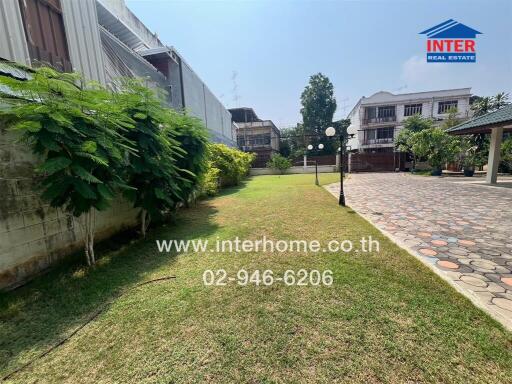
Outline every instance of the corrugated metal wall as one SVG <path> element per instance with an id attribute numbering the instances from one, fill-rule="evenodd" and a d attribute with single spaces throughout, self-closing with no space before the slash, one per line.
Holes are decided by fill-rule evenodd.
<path id="1" fill-rule="evenodd" d="M 68 42 L 70 57 L 74 71 L 81 72 L 87 79 L 105 83 L 105 75 L 103 55 L 101 44 L 95 0 L 61 0 L 64 21 Z"/>
<path id="2" fill-rule="evenodd" d="M 184 95 L 185 109 L 192 115 L 202 120 L 207 126 L 207 117 L 205 111 L 205 100 L 204 96 L 203 83 L 201 80 L 187 64 L 182 59 L 182 71 Z"/>
<path id="3" fill-rule="evenodd" d="M 204 84 L 201 80 L 184 60 L 182 60 L 182 67 L 185 109 L 192 115 L 199 118 L 204 122 L 210 133 L 212 141 L 221 142 L 231 146 L 235 146 L 231 126 L 231 114 L 226 110 L 222 104 Z"/>
<path id="4" fill-rule="evenodd" d="M 30 61 L 25 34 L 18 0 L 0 0 L 0 58 L 9 60 L 28 65 Z"/>

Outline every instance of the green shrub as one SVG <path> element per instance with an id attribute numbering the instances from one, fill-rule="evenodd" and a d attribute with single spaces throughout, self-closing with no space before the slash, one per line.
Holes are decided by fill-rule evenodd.
<path id="1" fill-rule="evenodd" d="M 274 169 L 278 171 L 282 174 L 284 174 L 292 165 L 291 161 L 287 158 L 279 154 L 273 154 L 270 159 L 266 164 L 268 168 L 270 168 Z"/>
<path id="2" fill-rule="evenodd" d="M 95 216 L 96 210 L 102 211 L 108 208 L 117 190 L 127 188 L 123 170 L 125 169 L 129 155 L 136 152 L 132 142 L 126 138 L 126 132 L 134 128 L 134 121 L 124 111 L 111 92 L 98 84 L 87 83 L 78 74 L 60 73 L 50 68 L 43 67 L 35 70 L 23 68 L 28 74 L 26 81 L 0 75 L 0 103 L 7 107 L 0 114 L 10 127 L 19 131 L 23 140 L 31 146 L 32 150 L 43 162 L 36 170 L 43 176 L 42 184 L 42 198 L 46 200 L 54 207 L 63 208 L 77 218 L 84 231 L 84 248 L 88 264 L 95 264 L 94 248 Z"/>
<path id="3" fill-rule="evenodd" d="M 201 179 L 200 188 L 200 194 L 203 196 L 215 196 L 218 192 L 220 188 L 220 181 L 219 179 L 220 171 L 218 168 L 214 167 L 212 163 L 208 161 L 206 172 L 202 175 Z"/>
<path id="4" fill-rule="evenodd" d="M 159 95 L 153 90 L 144 85 L 142 81 L 137 79 L 122 79 L 122 85 L 116 94 L 117 104 L 122 106 L 125 112 L 135 123 L 134 128 L 126 132 L 126 138 L 135 145 L 138 153 L 129 155 L 128 164 L 126 168 L 126 176 L 127 182 L 133 189 L 125 191 L 125 196 L 133 202 L 134 206 L 141 209 L 140 216 L 141 232 L 144 237 L 151 220 L 161 218 L 163 213 L 174 208 L 177 202 L 185 198 L 183 188 L 180 188 L 179 183 L 183 171 L 177 165 L 179 159 L 183 158 L 185 153 L 176 139 L 176 131 L 173 123 L 175 119 L 175 112 L 165 107 Z"/>
<path id="5" fill-rule="evenodd" d="M 242 179 L 248 174 L 251 165 L 255 158 L 255 154 L 242 152 L 242 151 L 229 147 L 223 144 L 209 144 L 209 157 L 212 163 L 212 166 L 219 169 L 220 183 L 221 187 L 232 186 L 239 185 Z"/>
<path id="6" fill-rule="evenodd" d="M 183 176 L 180 180 L 180 188 L 182 192 L 184 204 L 188 204 L 189 200 L 194 199 L 197 194 L 201 192 L 202 184 L 208 169 L 208 133 L 202 121 L 199 119 L 183 113 L 174 112 L 171 126 L 174 138 L 184 150 L 186 154 L 178 159 L 177 164 Z"/>

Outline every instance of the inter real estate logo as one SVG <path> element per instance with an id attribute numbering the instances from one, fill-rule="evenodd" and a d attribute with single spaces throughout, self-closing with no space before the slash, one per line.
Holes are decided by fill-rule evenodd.
<path id="1" fill-rule="evenodd" d="M 452 19 L 451 19 L 419 33 L 427 35 L 427 62 L 465 63 L 472 63 L 476 62 L 476 35 L 482 33 Z"/>

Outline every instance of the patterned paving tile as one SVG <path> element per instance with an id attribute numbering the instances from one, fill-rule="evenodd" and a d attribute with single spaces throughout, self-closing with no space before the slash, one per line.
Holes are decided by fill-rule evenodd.
<path id="1" fill-rule="evenodd" d="M 384 173 L 374 174 L 351 174 L 345 184 L 346 203 L 384 232 L 392 239 L 429 265 L 461 292 L 507 327 L 512 329 L 512 189 L 478 185 L 465 178 L 440 178 L 413 176 L 406 174 Z M 339 191 L 339 184 L 332 184 L 325 187 L 337 198 Z"/>

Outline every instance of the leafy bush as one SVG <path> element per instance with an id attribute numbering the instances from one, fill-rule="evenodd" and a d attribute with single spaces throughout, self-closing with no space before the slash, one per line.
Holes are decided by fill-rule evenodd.
<path id="1" fill-rule="evenodd" d="M 255 154 L 242 152 L 242 151 L 229 147 L 223 144 L 209 144 L 209 157 L 213 167 L 219 169 L 220 179 L 220 184 L 222 187 L 239 185 L 242 179 L 248 174 L 251 165 L 255 158 Z"/>
<path id="2" fill-rule="evenodd" d="M 287 158 L 279 154 L 273 154 L 270 159 L 266 164 L 268 168 L 270 168 L 274 169 L 278 171 L 282 174 L 284 174 L 292 165 L 291 161 Z"/>
<path id="3" fill-rule="evenodd" d="M 158 97 L 155 91 L 145 86 L 140 79 L 122 79 L 120 90 L 116 95 L 117 104 L 122 105 L 124 111 L 135 123 L 134 128 L 126 132 L 126 138 L 134 144 L 138 151 L 129 155 L 126 178 L 128 184 L 134 189 L 126 190 L 125 195 L 133 202 L 135 207 L 141 208 L 141 233 L 145 237 L 146 231 L 151 219 L 160 218 L 163 212 L 173 208 L 177 202 L 185 198 L 184 193 L 187 193 L 179 186 L 179 180 L 184 172 L 179 168 L 179 159 L 185 157 L 185 152 L 175 137 L 176 133 L 174 121 L 176 113 L 164 107 L 162 99 Z M 195 177 L 187 174 L 189 178 Z"/>
<path id="4" fill-rule="evenodd" d="M 200 185 L 200 194 L 204 196 L 215 196 L 218 192 L 220 188 L 220 170 L 214 166 L 213 166 L 212 162 L 208 162 L 207 171 L 202 175 Z"/>
<path id="5" fill-rule="evenodd" d="M 180 186 L 183 197 L 182 201 L 186 204 L 200 192 L 202 182 L 208 169 L 208 133 L 202 121 L 196 118 L 183 113 L 173 112 L 173 117 L 171 126 L 174 138 L 180 145 L 187 154 L 180 157 L 177 162 L 182 177 L 180 177 Z"/>
<path id="6" fill-rule="evenodd" d="M 503 172 L 507 172 L 512 173 L 512 136 L 508 136 L 502 143 L 501 148 L 501 167 Z"/>
<path id="7" fill-rule="evenodd" d="M 453 161 L 460 152 L 460 142 L 458 138 L 449 135 L 441 128 L 436 127 L 422 130 L 413 134 L 411 138 L 412 148 L 412 152 L 418 157 L 422 157 L 426 158 L 431 166 L 436 170 L 441 169 L 443 165 L 448 162 Z"/>
<path id="8" fill-rule="evenodd" d="M 51 206 L 64 208 L 76 217 L 83 215 L 82 220 L 84 231 L 84 247 L 88 264 L 95 264 L 94 249 L 95 210 L 105 210 L 119 188 L 128 188 L 123 177 L 123 169 L 126 165 L 126 155 L 136 153 L 131 143 L 126 137 L 126 131 L 133 128 L 134 121 L 123 111 L 122 106 L 115 102 L 112 93 L 97 84 L 87 83 L 77 74 L 61 73 L 49 68 L 42 68 L 35 70 L 23 68 L 28 74 L 28 79 L 22 80 L 6 76 L 0 76 L 0 84 L 5 86 L 0 94 L 0 101 L 9 107 L 0 112 L 8 125 L 21 132 L 23 140 L 31 146 L 34 153 L 40 156 L 42 163 L 37 169 L 44 177 L 42 181 L 42 198 L 50 202 Z"/>

